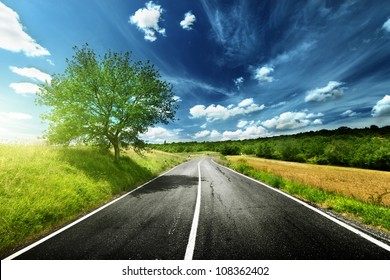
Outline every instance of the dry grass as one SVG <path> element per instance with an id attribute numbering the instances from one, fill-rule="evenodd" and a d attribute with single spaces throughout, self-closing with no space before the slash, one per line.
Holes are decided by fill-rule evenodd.
<path id="1" fill-rule="evenodd" d="M 351 168 L 305 164 L 265 159 L 246 156 L 230 156 L 227 158 L 233 162 L 241 160 L 245 160 L 247 164 L 259 170 L 278 175 L 286 179 L 337 193 L 356 198 L 363 201 L 380 203 L 390 207 L 390 172 L 379 171 Z"/>

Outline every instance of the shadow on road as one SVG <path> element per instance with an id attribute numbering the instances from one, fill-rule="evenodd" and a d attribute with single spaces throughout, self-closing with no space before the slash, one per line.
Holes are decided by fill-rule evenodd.
<path id="1" fill-rule="evenodd" d="M 161 177 L 160 177 L 155 180 L 149 184 L 129 194 L 130 195 L 137 198 L 145 194 L 166 191 L 173 189 L 180 188 L 189 188 L 197 186 L 198 182 L 198 177 L 189 176 L 183 175 L 166 175 Z"/>

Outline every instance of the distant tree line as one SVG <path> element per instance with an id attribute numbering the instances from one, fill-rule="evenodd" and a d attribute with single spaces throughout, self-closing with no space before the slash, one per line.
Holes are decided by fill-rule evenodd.
<path id="1" fill-rule="evenodd" d="M 341 127 L 335 130 L 327 130 L 313 131 L 292 135 L 261 138 L 249 140 L 210 142 L 188 142 L 176 143 L 154 144 L 148 145 L 152 148 L 168 152 L 179 153 L 189 153 L 207 151 L 212 151 L 219 152 L 224 155 L 252 155 L 263 158 L 297 162 L 352 167 L 390 171 L 390 125 L 380 128 L 374 125 L 373 126 L 359 129 L 353 129 L 346 127 Z"/>

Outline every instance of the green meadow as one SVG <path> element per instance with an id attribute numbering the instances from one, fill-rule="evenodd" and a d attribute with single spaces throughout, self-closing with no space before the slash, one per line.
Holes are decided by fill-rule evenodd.
<path id="1" fill-rule="evenodd" d="M 28 243 L 48 233 L 97 208 L 107 202 L 151 179 L 166 170 L 184 161 L 183 156 L 156 151 L 150 151 L 140 154 L 130 151 L 124 152 L 119 164 L 114 163 L 112 153 L 103 153 L 90 147 L 19 146 L 7 145 L 0 145 L 0 256 L 5 257 L 15 249 Z"/>

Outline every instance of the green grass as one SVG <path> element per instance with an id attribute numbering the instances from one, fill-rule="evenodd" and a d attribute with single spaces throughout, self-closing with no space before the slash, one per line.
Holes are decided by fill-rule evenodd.
<path id="1" fill-rule="evenodd" d="M 390 231 L 390 208 L 387 207 L 379 203 L 370 203 L 358 200 L 352 197 L 349 197 L 332 192 L 291 181 L 270 173 L 258 170 L 248 165 L 244 162 L 239 162 L 235 163 L 229 162 L 226 164 L 231 168 L 241 173 L 265 183 L 269 185 L 282 190 L 307 202 L 316 204 L 321 207 L 325 208 L 359 220 L 367 225 L 371 225 L 386 231 Z"/>
<path id="2" fill-rule="evenodd" d="M 103 154 L 91 148 L 85 147 L 74 147 L 22 146 L 0 145 L 0 255 L 3 257 L 10 253 L 12 249 L 22 245 L 52 231 L 57 228 L 94 209 L 156 176 L 163 171 L 185 160 L 182 156 L 153 151 L 140 155 L 133 152 L 127 152 L 121 159 L 120 165 L 114 164 L 112 154 Z"/>

